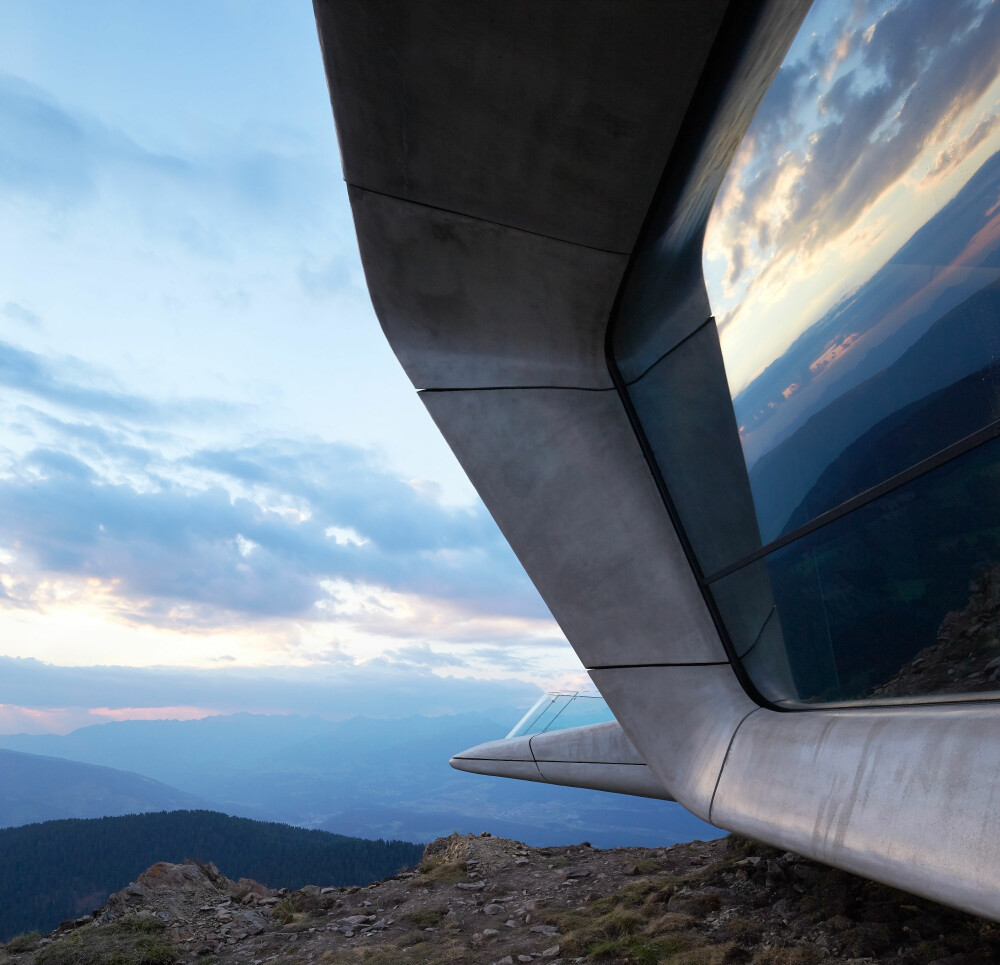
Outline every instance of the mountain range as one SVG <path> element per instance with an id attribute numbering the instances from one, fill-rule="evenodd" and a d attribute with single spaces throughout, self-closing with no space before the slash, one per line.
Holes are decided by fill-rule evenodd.
<path id="1" fill-rule="evenodd" d="M 205 807 L 208 803 L 198 796 L 181 791 L 145 776 L 117 769 L 8 750 L 0 750 L 0 828 L 63 818 L 86 818 Z"/>
<path id="2" fill-rule="evenodd" d="M 448 759 L 455 751 L 504 735 L 508 725 L 483 715 L 469 714 L 387 720 L 358 717 L 336 723 L 312 716 L 236 714 L 189 721 L 125 721 L 90 726 L 65 735 L 0 735 L 0 747 L 47 761 L 127 768 L 133 775 L 117 771 L 89 774 L 92 783 L 75 811 L 58 813 L 53 802 L 43 816 L 103 816 L 105 805 L 126 776 L 160 782 L 161 794 L 135 798 L 137 811 L 168 807 L 207 807 L 228 813 L 360 836 L 426 841 L 453 831 L 477 833 L 489 828 L 539 845 L 590 841 L 596 846 L 661 845 L 721 834 L 674 803 L 467 774 L 450 769 Z M 42 819 L 32 815 L 30 802 L 44 799 L 49 764 L 38 766 L 38 782 L 23 767 L 9 810 L 0 810 L 0 825 Z M 176 794 L 177 804 L 166 803 L 170 793 Z"/>

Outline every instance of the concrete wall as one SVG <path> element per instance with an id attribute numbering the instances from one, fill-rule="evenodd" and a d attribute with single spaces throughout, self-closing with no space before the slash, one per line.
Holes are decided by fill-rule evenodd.
<path id="1" fill-rule="evenodd" d="M 998 795 L 1000 712 L 994 703 L 782 713 L 756 703 L 737 678 L 686 546 L 669 512 L 605 356 L 605 338 L 613 316 L 640 319 L 615 346 L 620 374 L 631 381 L 705 319 L 694 258 L 714 190 L 808 3 L 798 0 L 729 4 L 725 0 L 577 1 L 316 0 L 316 14 L 366 275 L 382 327 L 414 385 L 621 724 L 601 737 L 547 735 L 461 754 L 471 770 L 579 784 L 589 765 L 593 786 L 672 796 L 701 818 L 927 896 L 1000 918 Z M 628 284 L 641 271 L 649 237 L 676 254 L 676 272 L 653 287 Z M 685 478 L 684 420 L 663 430 L 678 449 L 667 475 Z M 683 364 L 664 383 L 696 407 L 700 397 Z"/>

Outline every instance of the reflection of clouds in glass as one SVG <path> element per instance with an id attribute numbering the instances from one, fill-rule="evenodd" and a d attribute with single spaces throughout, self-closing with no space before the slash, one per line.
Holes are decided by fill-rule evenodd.
<path id="1" fill-rule="evenodd" d="M 752 124 L 719 195 L 706 235 L 705 255 L 712 307 L 720 324 L 731 386 L 738 392 L 844 293 L 866 281 L 932 214 L 951 198 L 1000 143 L 996 112 L 1000 2 L 981 0 L 908 0 L 883 11 L 884 3 L 818 0 Z M 976 151 L 974 162 L 960 163 Z"/>
<path id="2" fill-rule="evenodd" d="M 1000 122 L 1000 117 L 996 114 L 990 114 L 982 119 L 968 135 L 956 141 L 952 141 L 940 151 L 932 168 L 925 177 L 925 182 L 931 182 L 939 180 L 955 167 L 968 157 L 968 155 L 994 132 Z"/>

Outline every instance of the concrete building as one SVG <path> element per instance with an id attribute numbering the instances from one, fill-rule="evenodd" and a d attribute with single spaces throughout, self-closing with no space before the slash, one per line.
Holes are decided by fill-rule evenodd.
<path id="1" fill-rule="evenodd" d="M 1000 513 L 997 300 L 1000 179 L 996 156 L 997 3 L 901 3 L 867 15 L 858 4 L 803 0 L 315 0 L 318 27 L 364 267 L 381 327 L 414 386 L 615 715 L 613 722 L 513 737 L 458 753 L 452 765 L 469 771 L 674 799 L 706 821 L 944 902 L 1000 919 L 1000 626 Z M 705 253 L 729 248 L 724 280 L 712 280 Z"/>

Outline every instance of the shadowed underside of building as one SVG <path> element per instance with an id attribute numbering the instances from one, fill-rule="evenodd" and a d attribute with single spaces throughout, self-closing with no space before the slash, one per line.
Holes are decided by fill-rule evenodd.
<path id="1" fill-rule="evenodd" d="M 765 457 L 749 469 L 703 268 L 704 236 L 721 184 L 811 5 L 809 0 L 475 0 L 315 0 L 318 28 L 366 278 L 385 335 L 434 419 L 614 714 L 614 722 L 509 738 L 456 754 L 453 766 L 482 773 L 673 799 L 711 823 L 968 910 L 1000 919 L 1000 710 L 985 684 L 920 693 L 900 687 L 929 642 L 904 621 L 924 603 L 935 630 L 940 620 L 924 573 L 862 578 L 882 601 L 907 590 L 911 602 L 886 615 L 849 581 L 866 546 L 897 546 L 877 526 L 890 517 L 911 536 L 917 526 L 901 496 L 986 485 L 987 469 L 971 465 L 998 433 L 994 422 L 974 425 L 855 486 L 839 468 L 806 477 L 800 494 L 773 496 Z M 948 523 L 983 575 L 1000 561 L 984 534 L 956 514 Z M 822 359 L 837 361 L 855 342 L 834 339 Z M 836 546 L 816 544 L 839 527 L 854 527 Z M 872 678 L 876 651 L 897 670 Z M 893 403 L 894 427 L 918 400 Z M 826 594 L 806 613 L 795 610 L 814 591 Z M 860 390 L 851 412 L 877 409 Z M 885 441 L 861 447 L 888 459 Z M 885 569 L 911 557 L 894 549 Z M 973 376 L 959 372 L 942 392 Z M 821 632 L 808 622 L 822 609 Z M 952 560 L 964 588 L 970 577 Z M 790 469 L 772 472 L 783 486 Z"/>

